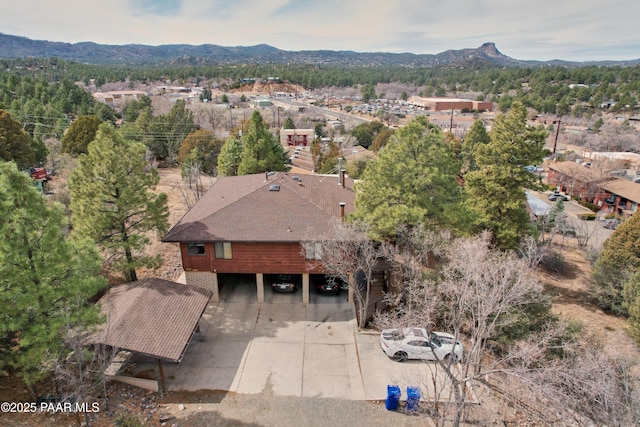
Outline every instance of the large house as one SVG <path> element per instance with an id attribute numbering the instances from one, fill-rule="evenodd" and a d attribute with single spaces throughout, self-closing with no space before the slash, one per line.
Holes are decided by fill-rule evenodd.
<path id="1" fill-rule="evenodd" d="M 587 165 L 569 161 L 550 163 L 548 167 L 547 183 L 555 187 L 559 190 L 565 192 L 582 200 L 590 202 L 594 201 L 596 196 L 599 192 L 599 184 L 609 179 L 609 175 L 604 171 L 587 167 Z"/>
<path id="2" fill-rule="evenodd" d="M 596 195 L 595 203 L 607 212 L 618 214 L 626 218 L 630 217 L 637 209 L 640 202 L 640 184 L 626 179 L 615 179 L 605 182 L 600 185 L 600 192 Z"/>
<path id="3" fill-rule="evenodd" d="M 352 180 L 342 175 L 295 175 L 283 172 L 219 178 L 208 191 L 165 236 L 163 242 L 179 242 L 187 284 L 212 290 L 212 301 L 219 301 L 221 288 L 236 283 L 239 275 L 254 286 L 258 302 L 265 302 L 265 290 L 279 275 L 287 275 L 297 281 L 302 288 L 302 303 L 309 303 L 309 285 L 324 279 L 326 271 L 316 261 L 319 257 L 315 242 L 330 235 L 336 222 L 354 210 L 355 193 Z"/>

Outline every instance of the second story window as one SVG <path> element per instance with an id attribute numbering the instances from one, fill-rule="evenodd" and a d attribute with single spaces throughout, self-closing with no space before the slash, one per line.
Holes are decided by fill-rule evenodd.
<path id="1" fill-rule="evenodd" d="M 187 247 L 188 249 L 188 255 L 193 256 L 204 255 L 206 254 L 205 245 L 204 243 L 188 243 Z"/>
<path id="2" fill-rule="evenodd" d="M 232 259 L 232 249 L 231 242 L 216 242 L 214 243 L 215 253 L 215 258 L 218 259 Z"/>

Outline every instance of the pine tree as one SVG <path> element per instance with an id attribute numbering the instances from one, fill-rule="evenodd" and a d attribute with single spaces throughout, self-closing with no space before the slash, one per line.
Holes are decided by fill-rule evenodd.
<path id="1" fill-rule="evenodd" d="M 280 143 L 268 129 L 261 115 L 258 111 L 254 111 L 249 124 L 247 132 L 242 135 L 243 150 L 240 163 L 238 167 L 238 175 L 243 175 L 273 171 L 284 171 L 288 168 L 286 164 L 288 159 L 286 152 Z"/>
<path id="2" fill-rule="evenodd" d="M 238 168 L 241 159 L 243 148 L 242 141 L 239 139 L 232 136 L 226 141 L 221 150 L 218 160 L 218 176 L 238 176 Z"/>
<path id="3" fill-rule="evenodd" d="M 373 238 L 382 240 L 395 235 L 401 225 L 412 227 L 422 224 L 456 227 L 457 219 L 464 211 L 458 208 L 462 196 L 457 181 L 457 175 L 460 169 L 451 145 L 447 143 L 441 131 L 423 120 L 414 120 L 395 133 L 377 159 L 368 164 L 357 187 L 356 210 L 354 217 L 370 225 L 370 232 Z"/>
<path id="4" fill-rule="evenodd" d="M 461 147 L 462 167 L 463 173 L 473 170 L 477 170 L 477 166 L 475 162 L 475 153 L 478 146 L 484 145 L 489 143 L 490 139 L 484 124 L 481 120 L 476 120 L 465 137 Z"/>
<path id="5" fill-rule="evenodd" d="M 28 133 L 23 130 L 19 122 L 15 121 L 7 111 L 0 110 L 0 161 L 15 161 L 19 168 L 24 169 L 33 166 L 37 156 L 31 138 Z"/>
<path id="6" fill-rule="evenodd" d="M 477 169 L 469 171 L 465 176 L 465 188 L 468 195 L 467 200 L 468 208 L 475 216 L 474 225 L 477 231 L 489 230 L 500 248 L 505 249 L 517 248 L 521 238 L 529 231 L 529 217 L 526 207 L 526 199 L 525 188 L 537 188 L 536 176 L 524 169 L 524 166 L 542 163 L 544 142 L 548 133 L 542 128 L 527 127 L 527 113 L 525 107 L 519 102 L 515 102 L 508 114 L 498 116 L 490 133 L 490 142 L 475 147 L 473 162 L 477 165 Z"/>
<path id="7" fill-rule="evenodd" d="M 164 234 L 168 228 L 168 217 L 167 198 L 166 194 L 157 194 L 152 191 L 159 181 L 158 171 L 149 167 L 145 159 L 146 150 L 143 144 L 126 140 L 110 124 L 102 124 L 94 141 L 89 147 L 88 154 L 80 156 L 78 166 L 72 173 L 69 180 L 73 229 L 76 235 L 93 239 L 104 251 L 110 265 L 122 273 L 127 281 L 137 281 L 136 267 L 158 268 L 162 261 L 159 255 L 146 255 L 142 252 L 149 242 L 148 231 L 155 231 L 160 234 Z"/>
<path id="8" fill-rule="evenodd" d="M 631 218 L 621 223 L 605 242 L 596 262 L 592 273 L 594 290 L 599 305 L 607 310 L 619 315 L 627 315 L 629 307 L 638 305 L 637 297 L 640 293 L 640 281 L 637 275 L 640 270 L 640 215 L 634 214 Z M 637 319 L 640 320 L 640 306 L 635 307 Z"/>
<path id="9" fill-rule="evenodd" d="M 0 290 L 0 371 L 7 365 L 18 371 L 29 386 L 47 375 L 47 362 L 59 356 L 63 350 L 64 334 L 73 328 L 77 334 L 79 328 L 87 329 L 100 322 L 97 310 L 86 302 L 106 286 L 106 281 L 100 276 L 101 262 L 95 244 L 68 238 L 68 221 L 61 205 L 49 206 L 36 189 L 28 176 L 18 171 L 15 163 L 0 163 Z"/>
<path id="10" fill-rule="evenodd" d="M 283 126 L 284 129 L 296 129 L 296 127 L 291 117 L 287 117 L 287 118 L 284 123 Z"/>
<path id="11" fill-rule="evenodd" d="M 61 141 L 61 151 L 64 153 L 69 153 L 76 155 L 83 153 L 87 153 L 87 148 L 90 142 L 94 139 L 102 120 L 96 116 L 81 116 L 76 119 L 65 133 Z"/>

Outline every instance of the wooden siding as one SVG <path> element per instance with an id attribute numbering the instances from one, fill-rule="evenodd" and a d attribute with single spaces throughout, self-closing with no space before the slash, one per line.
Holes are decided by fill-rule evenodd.
<path id="1" fill-rule="evenodd" d="M 182 264 L 185 271 L 193 270 L 198 271 L 213 271 L 212 266 L 212 261 L 214 254 L 214 247 L 213 243 L 205 243 L 205 255 L 188 255 L 187 243 L 180 243 L 180 246 L 182 258 Z"/>
<path id="2" fill-rule="evenodd" d="M 281 273 L 296 274 L 310 273 L 315 274 L 326 273 L 321 267 L 309 269 L 310 260 L 306 260 L 301 252 L 301 244 L 296 242 L 288 243 L 244 243 L 231 242 L 233 259 L 214 259 L 214 243 L 205 243 L 206 251 L 205 256 L 188 256 L 186 243 L 180 243 L 184 270 L 209 271 L 214 271 L 218 273 L 252 273 L 275 274 Z"/>

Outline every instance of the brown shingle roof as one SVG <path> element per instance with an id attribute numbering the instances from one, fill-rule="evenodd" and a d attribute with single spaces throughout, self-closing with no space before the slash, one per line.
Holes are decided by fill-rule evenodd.
<path id="1" fill-rule="evenodd" d="M 180 362 L 194 330 L 211 296 L 211 291 L 161 279 L 147 279 L 125 284 L 111 288 L 99 301 L 103 313 L 108 318 L 99 331 L 90 341 L 108 345 L 113 347 L 175 362 Z"/>
<path id="2" fill-rule="evenodd" d="M 223 177 L 217 180 L 208 191 L 167 234 L 163 240 L 167 242 L 208 242 L 212 241 L 293 242 L 311 240 L 327 234 L 332 228 L 332 224 L 340 215 L 340 202 L 345 202 L 345 215 L 354 210 L 355 193 L 353 189 L 353 181 L 347 177 L 345 189 L 339 185 L 337 176 L 315 175 L 301 175 L 294 180 L 295 175 L 280 172 L 268 176 L 260 174 L 232 177 Z M 270 185 L 279 185 L 279 191 L 270 191 Z"/>
<path id="3" fill-rule="evenodd" d="M 613 194 L 620 196 L 637 203 L 640 203 L 640 183 L 635 183 L 631 181 L 624 179 L 615 179 L 600 185 L 601 188 Z"/>
<path id="4" fill-rule="evenodd" d="M 562 174 L 584 183 L 588 183 L 595 182 L 607 179 L 608 175 L 604 172 L 581 165 L 575 162 L 565 161 L 566 162 L 551 163 L 548 167 L 552 170 L 556 170 Z"/>

